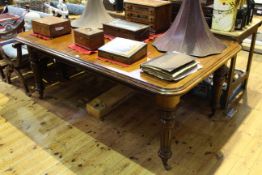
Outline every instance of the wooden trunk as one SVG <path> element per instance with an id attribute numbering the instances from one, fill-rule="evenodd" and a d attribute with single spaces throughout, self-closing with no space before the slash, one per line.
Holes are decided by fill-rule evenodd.
<path id="1" fill-rule="evenodd" d="M 116 38 L 98 49 L 98 56 L 102 58 L 110 59 L 116 61 L 126 64 L 131 64 L 144 57 L 147 53 L 147 44 L 145 43 L 131 40 L 122 38 Z"/>
<path id="2" fill-rule="evenodd" d="M 63 35 L 68 34 L 71 32 L 71 27 L 70 22 L 69 20 L 51 16 L 47 17 L 38 19 L 32 21 L 32 25 L 33 31 L 34 33 L 42 35 L 48 37 L 53 38 L 58 37 Z"/>
<path id="3" fill-rule="evenodd" d="M 89 50 L 96 50 L 103 45 L 104 45 L 104 36 L 103 31 L 99 30 L 80 28 L 82 29 L 75 29 L 74 32 L 74 40 L 75 44 L 81 47 L 85 48 Z"/>
<path id="4" fill-rule="evenodd" d="M 172 20 L 172 6 L 170 2 L 169 1 L 149 0 L 142 0 L 138 1 L 134 0 L 126 0 L 125 3 L 126 16 L 126 20 L 139 23 L 150 25 L 152 33 L 157 33 L 162 32 L 168 29 L 171 24 Z"/>
<path id="5" fill-rule="evenodd" d="M 103 29 L 105 34 L 117 37 L 120 37 L 135 40 L 142 41 L 148 39 L 150 31 L 150 29 L 148 25 L 144 25 L 126 21 L 122 20 L 117 20 L 103 25 Z"/>

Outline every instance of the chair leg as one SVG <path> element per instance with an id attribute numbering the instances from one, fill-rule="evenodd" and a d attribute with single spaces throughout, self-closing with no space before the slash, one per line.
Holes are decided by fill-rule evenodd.
<path id="1" fill-rule="evenodd" d="M 6 74 L 5 81 L 9 84 L 11 84 L 11 74 L 13 71 L 13 67 L 12 69 L 10 65 L 9 64 L 6 68 Z"/>
<path id="2" fill-rule="evenodd" d="M 57 65 L 55 65 L 57 68 L 59 79 L 60 81 L 64 81 L 69 80 L 69 75 L 67 73 L 65 65 L 66 67 L 66 65 L 60 62 L 56 62 L 55 64 Z"/>
<path id="3" fill-rule="evenodd" d="M 0 75 L 2 80 L 5 81 L 5 75 L 3 69 L 5 68 L 0 68 Z"/>
<path id="4" fill-rule="evenodd" d="M 22 74 L 18 69 L 14 69 L 14 72 L 18 75 L 19 79 L 20 80 L 27 95 L 30 96 L 31 95 L 27 84 L 25 79 Z"/>

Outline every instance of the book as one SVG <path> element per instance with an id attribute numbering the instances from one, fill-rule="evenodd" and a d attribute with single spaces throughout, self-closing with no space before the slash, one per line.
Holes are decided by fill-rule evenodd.
<path id="1" fill-rule="evenodd" d="M 170 81 L 177 81 L 187 76 L 188 75 L 193 73 L 197 71 L 200 67 L 200 66 L 194 57 L 184 54 L 175 52 L 171 52 L 163 55 L 159 57 L 152 59 L 149 61 L 141 65 L 141 68 L 144 72 L 159 78 L 162 79 Z"/>
<path id="2" fill-rule="evenodd" d="M 103 58 L 110 59 L 121 62 L 127 64 L 131 64 L 136 61 L 146 56 L 147 52 L 147 44 L 143 42 L 117 37 L 103 46 L 98 49 L 98 56 Z"/>

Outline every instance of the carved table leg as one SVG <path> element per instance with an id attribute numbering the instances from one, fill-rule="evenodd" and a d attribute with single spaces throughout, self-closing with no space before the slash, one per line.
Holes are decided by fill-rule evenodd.
<path id="1" fill-rule="evenodd" d="M 179 96 L 158 96 L 156 100 L 158 105 L 159 106 L 161 111 L 160 120 L 161 124 L 160 139 L 160 149 L 158 153 L 159 156 L 162 160 L 164 166 L 166 170 L 170 170 L 171 168 L 171 166 L 169 166 L 168 161 L 171 158 L 172 154 L 171 146 L 172 136 L 172 130 L 174 127 L 174 123 L 175 115 L 174 115 L 176 107 L 178 104 L 180 99 Z"/>
<path id="2" fill-rule="evenodd" d="M 212 95 L 211 104 L 212 112 L 210 116 L 216 115 L 215 114 L 216 110 L 220 107 L 220 102 L 222 93 L 223 83 L 225 82 L 227 71 L 228 69 L 226 65 L 224 65 L 219 68 L 219 69 L 214 72 L 213 83 Z"/>
<path id="3" fill-rule="evenodd" d="M 28 47 L 29 52 L 30 60 L 31 65 L 34 76 L 35 82 L 35 89 L 39 94 L 39 98 L 41 98 L 42 100 L 44 91 L 44 86 L 42 78 L 42 74 L 40 62 L 40 55 L 38 55 L 38 53 L 39 51 L 32 49 L 34 48 Z"/>

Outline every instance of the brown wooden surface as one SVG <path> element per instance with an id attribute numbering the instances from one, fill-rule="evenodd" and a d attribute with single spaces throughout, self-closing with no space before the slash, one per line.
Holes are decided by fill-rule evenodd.
<path id="1" fill-rule="evenodd" d="M 163 32 L 168 29 L 171 24 L 172 20 L 171 18 L 172 14 L 172 7 L 170 2 L 165 1 L 145 0 L 140 1 L 128 0 L 130 1 L 125 1 L 125 14 L 126 20 L 134 22 L 139 23 L 150 25 L 152 33 L 158 33 Z"/>
<path id="2" fill-rule="evenodd" d="M 103 45 L 104 45 L 104 35 L 102 31 L 100 30 L 93 32 L 91 31 L 90 33 L 89 29 L 75 29 L 77 30 L 73 30 L 74 40 L 75 44 L 80 46 L 89 50 L 96 50 Z"/>
<path id="3" fill-rule="evenodd" d="M 49 16 L 47 17 L 33 20 L 32 23 L 32 27 L 33 31 L 37 34 L 43 35 L 43 36 L 52 38 L 67 34 L 71 32 L 71 27 L 70 22 L 69 20 L 56 17 L 52 16 Z"/>
<path id="4" fill-rule="evenodd" d="M 114 26 L 115 25 L 109 24 L 104 24 L 103 27 L 104 34 L 111 36 L 118 37 L 120 37 L 134 40 L 143 41 L 147 39 L 148 39 L 150 33 L 149 29 L 149 25 L 147 28 L 143 28 L 139 30 L 135 31 L 130 30 Z"/>
<path id="5" fill-rule="evenodd" d="M 238 79 L 239 80 L 233 80 L 233 78 L 235 74 L 235 69 L 239 69 L 235 66 L 236 60 L 236 58 L 232 59 L 230 66 L 230 69 L 227 84 L 228 84 L 226 96 L 225 101 L 225 108 L 227 113 L 229 113 L 235 110 L 236 106 L 241 99 L 242 95 L 246 91 L 252 64 L 254 51 L 255 47 L 256 39 L 257 32 L 259 27 L 261 26 L 262 22 L 261 18 L 257 17 L 254 17 L 252 22 L 248 25 L 242 30 L 238 30 L 231 32 L 224 32 L 220 31 L 212 30 L 211 31 L 218 36 L 218 37 L 235 41 L 241 44 L 243 40 L 249 37 L 251 37 L 251 41 L 250 46 L 249 53 L 247 57 L 247 63 L 245 69 L 242 69 L 245 71 L 243 77 Z M 239 85 L 243 85 L 241 89 L 236 96 L 232 98 L 233 94 L 236 89 Z"/>
<path id="6" fill-rule="evenodd" d="M 218 36 L 220 36 L 224 38 L 229 38 L 234 40 L 240 43 L 245 39 L 255 32 L 255 34 L 257 30 L 262 23 L 262 19 L 258 18 L 259 17 L 254 17 L 252 23 L 251 23 L 241 30 L 236 30 L 232 32 L 225 32 L 211 29 L 212 32 Z"/>
<path id="7" fill-rule="evenodd" d="M 39 58 L 45 52 L 55 57 L 58 62 L 65 62 L 69 64 L 74 64 L 78 67 L 83 67 L 86 69 L 94 71 L 105 75 L 112 79 L 115 79 L 129 86 L 138 88 L 143 91 L 148 91 L 156 95 L 155 98 L 157 105 L 161 108 L 160 122 L 161 126 L 160 131 L 160 148 L 158 154 L 161 159 L 165 169 L 169 171 L 171 167 L 169 166 L 168 161 L 172 156 L 172 133 L 175 122 L 175 117 L 174 113 L 180 101 L 180 96 L 181 96 L 190 90 L 210 74 L 214 72 L 214 79 L 215 79 L 213 87 L 213 99 L 211 103 L 212 107 L 212 116 L 219 107 L 220 96 L 222 89 L 224 73 L 223 68 L 225 63 L 238 53 L 240 49 L 240 45 L 234 42 L 224 42 L 229 47 L 221 54 L 200 59 L 198 61 L 202 64 L 203 68 L 199 71 L 191 75 L 176 83 L 168 82 L 151 77 L 148 75 L 141 73 L 140 64 L 150 59 L 147 57 L 129 66 L 125 67 L 118 66 L 114 64 L 98 60 L 97 55 L 95 54 L 90 56 L 84 55 L 76 55 L 79 54 L 69 49 L 68 45 L 72 43 L 72 34 L 68 35 L 51 40 L 45 40 L 37 39 L 31 35 L 31 32 L 26 32 L 21 34 L 17 38 L 17 40 L 27 45 L 29 49 L 31 64 L 35 76 L 35 89 L 39 92 L 40 98 L 43 98 L 43 94 L 44 88 L 41 69 L 39 63 Z M 160 55 L 149 42 L 148 50 L 151 58 Z"/>
<path id="8" fill-rule="evenodd" d="M 86 104 L 86 109 L 89 115 L 90 114 L 92 116 L 103 120 L 105 116 L 106 115 L 123 103 L 135 94 L 134 90 L 122 85 L 116 85 L 110 89 L 92 100 Z"/>
<path id="9" fill-rule="evenodd" d="M 16 87 L 20 84 L 17 79 L 13 79 L 13 86 L 0 82 L 0 175 L 42 175 L 46 174 L 51 175 L 85 175 L 89 174 L 124 175 L 152 174 L 163 175 L 259 175 L 262 171 L 262 120 L 261 116 L 262 110 L 262 55 L 254 54 L 254 61 L 251 72 L 248 90 L 240 104 L 236 116 L 230 120 L 214 119 L 207 118 L 208 102 L 205 98 L 190 96 L 183 98 L 177 113 L 172 149 L 176 151 L 170 161 L 174 166 L 168 173 L 163 169 L 158 158 L 155 153 L 159 146 L 159 128 L 157 112 L 150 97 L 139 94 L 131 98 L 107 116 L 106 121 L 100 122 L 89 116 L 85 110 L 85 103 L 103 91 L 108 82 L 104 82 L 99 85 L 89 80 L 93 77 L 89 74 L 75 78 L 68 82 L 60 83 L 46 89 L 48 96 L 45 100 L 39 100 L 34 94 L 32 98 L 27 97 L 22 90 Z M 245 68 L 245 59 L 249 52 L 241 51 L 237 64 L 240 68 Z"/>
<path id="10" fill-rule="evenodd" d="M 204 58 L 198 60 L 203 67 L 202 69 L 178 82 L 174 82 L 172 83 L 158 79 L 141 72 L 140 68 L 140 64 L 154 57 L 161 55 L 149 42 L 148 51 L 149 55 L 145 58 L 127 67 L 125 67 L 110 63 L 97 59 L 97 54 L 89 55 L 84 55 L 74 51 L 67 46 L 73 43 L 73 38 L 71 34 L 50 40 L 45 40 L 39 39 L 31 35 L 31 31 L 18 34 L 17 40 L 35 48 L 57 56 L 62 58 L 67 61 L 81 65 L 89 69 L 93 70 L 111 77 L 118 80 L 157 94 L 172 95 L 183 95 L 195 86 L 205 78 L 217 69 L 224 64 L 242 48 L 236 43 L 228 41 L 224 43 L 229 47 L 221 54 L 212 56 Z"/>

